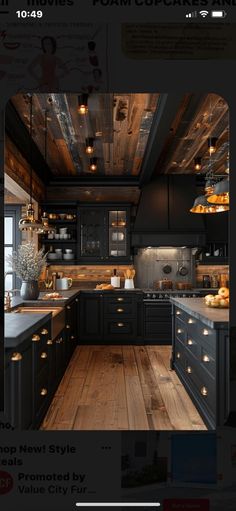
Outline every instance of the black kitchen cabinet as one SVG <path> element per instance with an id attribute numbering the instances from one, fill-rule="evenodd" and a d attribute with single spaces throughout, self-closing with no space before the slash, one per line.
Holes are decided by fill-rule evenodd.
<path id="1" fill-rule="evenodd" d="M 171 345 L 172 339 L 172 327 L 171 304 L 168 302 L 153 303 L 151 302 L 149 303 L 144 303 L 144 338 L 145 342 L 149 344 L 160 345 Z"/>
<path id="2" fill-rule="evenodd" d="M 5 414 L 10 424 L 16 429 L 31 429 L 33 421 L 33 397 L 32 376 L 33 372 L 32 365 L 32 354 L 31 343 L 26 343 L 25 348 L 18 351 L 7 350 L 5 357 L 5 387 L 4 392 Z"/>
<path id="3" fill-rule="evenodd" d="M 205 215 L 204 220 L 205 218 L 206 232 L 206 240 L 207 244 L 216 243 L 228 244 L 228 236 L 229 216 L 228 212 L 221 212 L 221 213 Z"/>
<path id="4" fill-rule="evenodd" d="M 173 345 L 172 359 L 171 363 L 190 396 L 203 419 L 209 429 L 214 429 L 218 426 L 223 426 L 228 418 L 229 410 L 229 337 L 227 328 L 220 324 L 218 328 L 211 328 L 200 320 L 188 313 L 179 306 L 173 304 L 173 335 L 172 339 Z"/>
<path id="5" fill-rule="evenodd" d="M 111 262 L 115 264 L 131 262 L 132 258 L 130 252 L 130 206 L 126 206 L 118 204 L 112 204 L 109 206 L 93 204 L 86 206 L 78 206 L 78 236 L 79 244 L 78 255 L 80 262 L 91 263 L 98 263 Z"/>
<path id="6" fill-rule="evenodd" d="M 66 350 L 66 357 L 67 361 L 69 361 L 78 343 L 78 322 L 79 302 L 79 298 L 75 298 L 74 300 L 69 303 L 66 307 L 66 324 L 65 328 Z"/>
<path id="7" fill-rule="evenodd" d="M 144 187 L 141 193 L 141 197 L 138 208 L 134 226 L 134 232 L 166 232 L 168 229 L 168 176 L 159 176 L 156 180 Z"/>
<path id="8" fill-rule="evenodd" d="M 126 344 L 130 342 L 135 343 L 141 342 L 143 333 L 143 308 L 142 293 L 133 291 L 127 292 L 117 291 L 112 293 L 106 292 L 102 293 L 90 292 L 92 293 L 81 292 L 80 299 L 80 319 L 79 323 L 80 339 L 80 343 L 103 344 Z"/>
<path id="9" fill-rule="evenodd" d="M 80 341 L 85 342 L 90 342 L 93 344 L 98 344 L 102 341 L 103 337 L 103 302 L 101 293 L 92 292 L 90 293 L 82 292 L 80 296 L 80 304 L 79 325 L 79 329 Z"/>

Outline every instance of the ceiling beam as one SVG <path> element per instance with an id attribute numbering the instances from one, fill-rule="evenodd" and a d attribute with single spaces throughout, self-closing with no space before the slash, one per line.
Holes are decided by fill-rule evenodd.
<path id="1" fill-rule="evenodd" d="M 122 177 L 114 176 L 100 176 L 83 176 L 73 177 L 75 176 L 68 177 L 64 177 L 52 179 L 48 184 L 48 188 L 58 186 L 71 186 L 75 185 L 78 187 L 82 187 L 86 186 L 91 187 L 101 186 L 105 187 L 118 186 L 124 186 L 122 187 L 131 186 L 135 186 L 139 187 L 139 181 L 138 177 L 128 176 L 120 176 Z"/>
<path id="2" fill-rule="evenodd" d="M 153 120 L 148 142 L 143 159 L 140 176 L 140 186 L 142 187 L 150 181 L 155 170 L 157 162 L 160 156 L 167 137 L 170 131 L 171 126 L 182 99 L 183 99 L 183 94 L 169 94 L 165 93 L 160 95 L 157 105 L 156 111 Z"/>
<path id="3" fill-rule="evenodd" d="M 7 103 L 5 114 L 5 129 L 7 134 L 29 164 L 31 163 L 33 169 L 38 176 L 43 182 L 46 185 L 53 176 L 46 162 L 34 141 L 30 139 L 30 135 L 27 129 L 22 121 L 19 116 L 16 110 L 11 101 Z M 31 147 L 32 149 L 32 160 L 30 163 L 30 159 Z"/>

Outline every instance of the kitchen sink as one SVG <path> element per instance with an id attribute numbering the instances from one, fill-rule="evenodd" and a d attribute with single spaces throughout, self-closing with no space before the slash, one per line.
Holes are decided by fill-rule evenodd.
<path id="1" fill-rule="evenodd" d="M 44 306 L 40 307 L 30 306 L 21 306 L 14 309 L 13 309 L 12 313 L 16 313 L 23 314 L 25 313 L 30 314 L 30 313 L 35 314 L 50 313 L 52 314 L 51 327 L 51 336 L 54 340 L 65 326 L 65 309 L 62 307 Z"/>

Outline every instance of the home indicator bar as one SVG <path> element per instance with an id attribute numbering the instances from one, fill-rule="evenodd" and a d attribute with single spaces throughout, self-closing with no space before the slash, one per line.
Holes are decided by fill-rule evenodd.
<path id="1" fill-rule="evenodd" d="M 77 508 L 78 507 L 111 507 L 140 507 L 138 508 L 147 507 L 153 507 L 151 508 L 159 507 L 161 504 L 159 502 L 149 503 L 151 502 L 146 503 L 142 503 L 122 502 L 107 502 L 103 503 L 101 502 L 97 503 L 92 502 L 94 503 L 76 503 Z"/>

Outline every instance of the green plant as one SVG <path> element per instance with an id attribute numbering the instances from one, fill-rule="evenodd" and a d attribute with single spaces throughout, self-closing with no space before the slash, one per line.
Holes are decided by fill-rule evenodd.
<path id="1" fill-rule="evenodd" d="M 46 265 L 46 258 L 47 254 L 44 254 L 43 249 L 37 251 L 35 244 L 32 242 L 27 243 L 19 246 L 17 251 L 12 254 L 8 256 L 7 261 L 12 265 L 12 270 L 16 272 L 17 276 L 21 278 L 24 281 L 37 281 L 42 271 Z"/>

